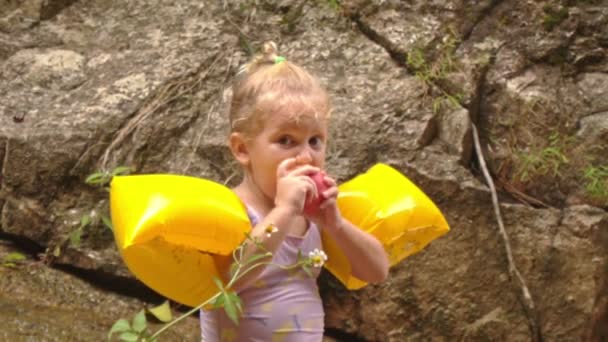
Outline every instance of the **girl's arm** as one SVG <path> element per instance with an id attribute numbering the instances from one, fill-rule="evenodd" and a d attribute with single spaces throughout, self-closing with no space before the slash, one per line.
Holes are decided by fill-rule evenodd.
<path id="1" fill-rule="evenodd" d="M 366 282 L 375 283 L 379 283 L 383 281 L 387 278 L 389 270 L 389 263 L 388 256 L 381 243 L 373 236 L 357 227 L 342 217 L 334 227 L 328 226 L 323 228 L 333 239 L 349 260 L 351 267 L 352 274 L 357 278 Z"/>
<path id="2" fill-rule="evenodd" d="M 277 250 L 292 226 L 295 218 L 301 215 L 307 196 L 317 196 L 315 183 L 306 175 L 318 171 L 318 168 L 308 165 L 299 166 L 295 158 L 289 158 L 280 163 L 277 169 L 277 188 L 272 209 L 250 232 L 251 238 L 259 244 L 262 248 L 255 243 L 249 242 L 245 244 L 242 260 L 246 261 L 257 254 L 263 254 L 267 252 L 273 253 Z M 248 272 L 233 285 L 234 289 L 239 290 L 248 286 L 259 277 L 266 266 L 262 265 Z M 272 254 L 257 260 L 252 264 L 272 261 Z"/>
<path id="3" fill-rule="evenodd" d="M 349 260 L 351 267 L 352 274 L 359 279 L 367 282 L 376 283 L 382 282 L 387 278 L 389 269 L 389 261 L 388 256 L 382 245 L 375 237 L 352 224 L 342 216 L 337 205 L 338 188 L 336 182 L 331 177 L 325 176 L 324 179 L 325 184 L 328 188 L 322 194 L 325 199 L 316 213 L 310 217 L 315 223 L 330 235 Z"/>

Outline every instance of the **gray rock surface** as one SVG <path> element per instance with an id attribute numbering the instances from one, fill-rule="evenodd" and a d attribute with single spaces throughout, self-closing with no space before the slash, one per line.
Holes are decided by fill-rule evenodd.
<path id="1" fill-rule="evenodd" d="M 0 3 L 0 238 L 21 245 L 33 245 L 46 263 L 126 279 L 132 278 L 116 251 L 111 232 L 103 226 L 101 217 L 107 214 L 107 194 L 102 188 L 86 185 L 83 180 L 93 172 L 129 165 L 137 173 L 175 173 L 203 177 L 231 185 L 238 181 L 238 171 L 226 147 L 227 121 L 225 114 L 226 91 L 236 70 L 263 41 L 276 40 L 283 55 L 319 76 L 330 92 L 334 106 L 327 170 L 342 183 L 380 161 L 393 165 L 421 187 L 441 208 L 453 230 L 392 269 L 388 282 L 348 293 L 327 274 L 322 281 L 328 328 L 372 341 L 477 340 L 518 341 L 534 339 L 530 324 L 538 325 L 543 341 L 599 340 L 608 336 L 603 324 L 608 318 L 608 213 L 608 198 L 589 194 L 587 170 L 607 166 L 608 8 L 606 1 L 567 2 L 487 1 L 206 1 L 29 1 Z M 36 304 L 48 300 L 44 310 L 63 313 L 79 330 L 102 336 L 112 319 L 139 307 L 142 299 L 130 299 L 97 289 L 53 268 L 40 270 L 68 285 L 46 293 L 41 281 L 27 286 L 29 296 L 6 297 L 28 282 L 29 266 L 1 270 L 0 318 L 11 324 L 4 336 L 17 338 L 33 329 L 39 337 L 46 331 L 50 340 L 84 339 L 84 335 L 63 335 L 64 323 L 50 319 L 37 331 L 33 323 L 49 314 L 35 312 Z M 538 315 L 530 318 L 522 305 L 518 283 L 510 278 L 504 243 L 500 238 L 490 195 L 479 170 L 471 133 L 471 123 L 479 128 L 483 151 L 499 191 L 502 210 L 515 262 L 528 284 Z M 72 304 L 63 299 L 94 291 L 101 306 L 116 308 L 106 312 L 88 311 L 92 304 L 85 301 Z M 77 246 L 68 242 L 84 215 L 92 218 Z M 190 339 L 194 323 L 175 333 Z M 608 175 L 598 181 L 608 189 Z"/>

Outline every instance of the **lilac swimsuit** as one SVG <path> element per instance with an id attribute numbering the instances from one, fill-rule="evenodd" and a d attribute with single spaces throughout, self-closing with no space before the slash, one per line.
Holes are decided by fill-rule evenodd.
<path id="1" fill-rule="evenodd" d="M 261 274 L 255 283 L 239 292 L 243 305 L 243 313 L 237 326 L 227 317 L 223 309 L 209 311 L 201 310 L 202 340 L 206 342 L 242 342 L 246 341 L 265 342 L 279 341 L 290 342 L 321 342 L 324 330 L 324 313 L 316 282 L 320 269 L 312 268 L 313 278 L 299 268 L 287 271 L 270 264 Z M 320 233 L 315 224 L 311 224 L 303 237 L 287 236 L 274 254 L 273 263 L 284 265 L 290 265 L 296 263 L 298 251 L 304 256 L 316 248 L 322 249 Z M 260 217 L 249 208 L 248 214 L 253 227 L 259 222 Z"/>

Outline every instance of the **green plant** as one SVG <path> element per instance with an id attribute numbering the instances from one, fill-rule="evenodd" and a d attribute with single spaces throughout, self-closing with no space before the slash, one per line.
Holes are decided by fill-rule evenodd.
<path id="1" fill-rule="evenodd" d="M 411 51 L 407 54 L 406 64 L 415 71 L 415 75 L 426 84 L 428 82 L 432 81 L 433 78 L 432 69 L 426 59 L 425 53 L 420 47 L 416 47 Z"/>
<path id="2" fill-rule="evenodd" d="M 608 199 L 608 165 L 602 165 L 600 166 L 589 166 L 585 169 L 584 173 L 584 177 L 586 181 L 585 188 L 586 190 L 592 197 Z"/>
<path id="3" fill-rule="evenodd" d="M 454 52 L 459 41 L 453 31 L 450 31 L 445 37 L 444 41 L 438 51 L 438 57 L 430 63 L 424 51 L 421 47 L 415 47 L 407 54 L 406 63 L 410 69 L 414 72 L 416 77 L 421 80 L 425 87 L 427 93 L 432 86 L 445 81 L 450 73 L 457 69 L 454 57 Z M 449 93 L 441 87 L 436 87 L 441 91 L 441 95 L 433 99 L 432 104 L 433 113 L 437 113 L 446 106 L 452 108 L 460 106 L 463 96 L 461 93 L 453 94 Z"/>
<path id="4" fill-rule="evenodd" d="M 57 244 L 53 250 L 53 257 L 58 257 L 62 254 L 62 249 L 67 246 L 77 248 L 80 246 L 81 241 L 85 228 L 91 224 L 91 217 L 88 215 L 82 215 L 78 228 L 72 231 L 63 238 L 60 243 Z"/>
<path id="5" fill-rule="evenodd" d="M 459 41 L 454 33 L 452 31 L 446 35 L 442 45 L 439 48 L 437 57 L 433 62 L 429 62 L 425 53 L 421 47 L 415 47 L 407 55 L 406 62 L 409 67 L 415 71 L 415 75 L 424 82 L 434 82 L 445 79 L 449 73 L 456 69 L 456 64 L 454 60 L 454 52 Z"/>
<path id="6" fill-rule="evenodd" d="M 566 19 L 567 19 L 569 15 L 569 11 L 567 7 L 561 7 L 557 9 L 552 6 L 548 4 L 543 7 L 544 17 L 543 15 L 542 24 L 546 31 L 551 31 Z"/>
<path id="7" fill-rule="evenodd" d="M 113 334 L 118 334 L 119 340 L 132 342 L 141 341 L 153 341 L 152 336 L 148 333 L 147 328 L 148 323 L 146 317 L 146 312 L 150 313 L 160 321 L 166 323 L 172 321 L 172 315 L 169 303 L 170 302 L 166 301 L 164 303 L 156 307 L 139 311 L 133 318 L 131 322 L 125 319 L 118 319 L 112 327 L 108 334 L 108 340 L 111 340 Z"/>
<path id="8" fill-rule="evenodd" d="M 329 7 L 336 11 L 340 9 L 340 4 L 338 0 L 327 0 L 327 5 L 328 3 Z"/>
<path id="9" fill-rule="evenodd" d="M 26 259 L 25 255 L 22 254 L 17 252 L 12 252 L 3 257 L 1 262 L 0 265 L 10 268 L 14 268 L 18 266 L 20 264 Z"/>
<path id="10" fill-rule="evenodd" d="M 70 245 L 74 247 L 78 247 L 80 246 L 81 238 L 85 228 L 91 223 L 91 218 L 89 215 L 85 215 L 81 217 L 80 223 L 78 228 L 70 233 L 68 237 L 69 237 Z"/>
<path id="11" fill-rule="evenodd" d="M 563 150 L 565 142 L 558 133 L 555 133 L 550 136 L 549 146 L 532 152 L 523 152 L 516 154 L 516 176 L 519 181 L 526 182 L 536 177 L 549 174 L 555 177 L 560 175 L 559 170 L 561 166 L 568 163 L 568 159 L 564 153 Z"/>
<path id="12" fill-rule="evenodd" d="M 102 187 L 107 191 L 109 191 L 108 185 L 110 184 L 114 176 L 118 176 L 130 174 L 133 170 L 133 168 L 125 166 L 119 166 L 110 171 L 99 171 L 94 173 L 90 175 L 85 179 L 85 183 L 90 185 L 94 185 Z M 88 215 L 84 215 L 81 219 L 81 228 L 83 226 L 82 222 L 85 221 L 90 224 L 95 225 L 100 223 L 97 218 L 98 217 L 102 224 L 109 229 L 113 230 L 112 222 L 108 214 L 102 213 L 100 215 L 92 217 Z"/>
<path id="13" fill-rule="evenodd" d="M 103 214 L 97 215 L 94 210 L 91 215 L 87 214 L 81 216 L 78 227 L 67 234 L 60 241 L 52 250 L 52 255 L 58 258 L 66 247 L 78 248 L 81 243 L 83 234 L 84 234 L 87 227 L 97 226 L 101 224 L 111 230 L 113 229 L 109 215 Z M 110 171 L 97 171 L 90 175 L 85 179 L 85 183 L 91 185 L 102 187 L 105 191 L 109 191 L 108 186 L 114 176 L 128 174 L 132 172 L 132 168 L 123 166 L 119 166 Z M 50 252 L 49 248 L 46 252 Z"/>
<path id="14" fill-rule="evenodd" d="M 114 176 L 130 174 L 133 170 L 131 167 L 119 166 L 110 171 L 98 171 L 90 175 L 85 179 L 85 183 L 91 185 L 97 185 L 101 187 L 108 186 Z"/>
<path id="15" fill-rule="evenodd" d="M 101 224 L 111 230 L 112 230 L 112 223 L 107 215 L 94 215 L 84 214 L 80 219 L 78 227 L 70 232 L 57 244 L 53 250 L 53 256 L 58 257 L 61 255 L 62 251 L 65 247 L 77 248 L 80 247 L 82 241 L 82 237 L 88 227 L 95 227 Z"/>
<path id="16" fill-rule="evenodd" d="M 326 259 L 324 251 L 315 250 L 305 257 L 299 252 L 295 263 L 288 266 L 272 263 L 272 252 L 268 251 L 259 241 L 246 233 L 246 240 L 233 251 L 233 262 L 230 268 L 230 280 L 225 284 L 218 278 L 213 279 L 219 291 L 210 298 L 177 318 L 171 320 L 158 330 L 152 334 L 147 331 L 147 321 L 143 310 L 137 313 L 130 324 L 127 319 L 119 319 L 112 327 L 108 335 L 109 340 L 114 333 L 120 333 L 119 340 L 129 342 L 156 342 L 161 334 L 186 317 L 190 316 L 204 307 L 223 308 L 227 316 L 237 325 L 239 321 L 239 317 L 242 312 L 242 305 L 240 297 L 232 288 L 237 281 L 256 268 L 263 266 L 272 265 L 287 270 L 299 268 L 312 277 L 311 267 L 322 267 Z M 255 245 L 257 252 L 244 260 L 244 251 L 251 244 Z M 277 230 L 267 230 L 266 234 L 271 234 Z"/>
<path id="17" fill-rule="evenodd" d="M 108 335 L 108 339 L 111 339 L 113 333 L 120 333 L 119 338 L 123 341 L 130 341 L 134 342 L 147 340 L 149 336 L 147 332 L 147 321 L 145 315 L 145 311 L 141 309 L 134 317 L 131 322 L 125 319 L 121 319 L 116 322 L 112 327 Z"/>
<path id="18" fill-rule="evenodd" d="M 459 107 L 461 102 L 463 99 L 463 95 L 459 93 L 452 95 L 444 92 L 443 95 L 437 97 L 433 99 L 432 105 L 432 109 L 433 113 L 439 113 L 442 109 L 446 108 L 450 108 L 454 109 Z"/>

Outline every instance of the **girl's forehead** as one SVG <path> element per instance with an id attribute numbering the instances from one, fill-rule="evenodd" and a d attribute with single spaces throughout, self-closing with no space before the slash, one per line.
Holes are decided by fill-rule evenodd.
<path id="1" fill-rule="evenodd" d="M 287 122 L 295 124 L 306 123 L 321 121 L 325 118 L 324 113 L 319 113 L 311 111 L 304 112 L 295 112 L 277 113 L 274 118 L 282 122 Z"/>
<path id="2" fill-rule="evenodd" d="M 271 126 L 278 129 L 289 129 L 312 128 L 316 127 L 323 129 L 327 124 L 327 119 L 325 115 L 313 113 L 275 113 L 275 114 L 267 116 L 264 121 L 265 126 Z"/>
<path id="3" fill-rule="evenodd" d="M 294 120 L 296 123 L 302 119 L 311 117 L 314 118 L 324 119 L 328 117 L 329 105 L 327 97 L 325 93 L 320 91 L 300 94 L 296 93 L 270 91 L 259 97 L 255 104 L 256 111 L 263 114 L 265 118 L 287 120 Z"/>

